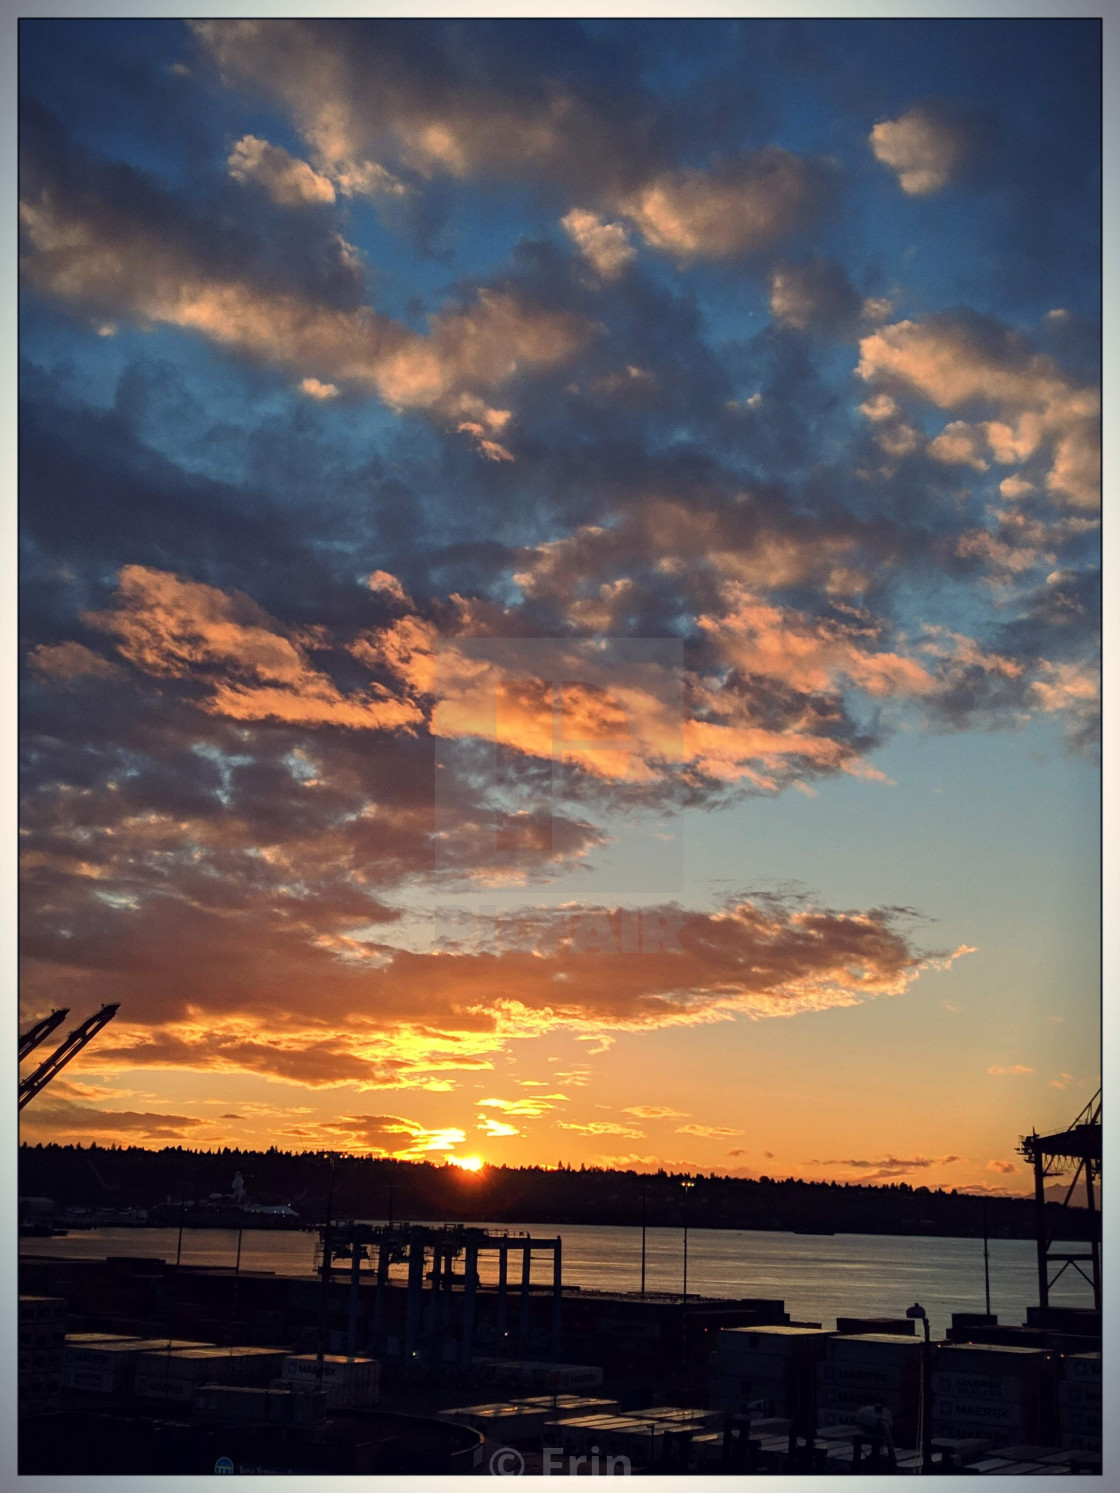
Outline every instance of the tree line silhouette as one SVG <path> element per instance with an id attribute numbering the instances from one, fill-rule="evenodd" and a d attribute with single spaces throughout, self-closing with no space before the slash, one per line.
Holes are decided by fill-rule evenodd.
<path id="1" fill-rule="evenodd" d="M 191 1221 L 198 1221 L 200 1206 L 230 1210 L 234 1176 L 241 1173 L 247 1204 L 290 1204 L 309 1227 L 327 1216 L 373 1220 L 615 1225 L 665 1227 L 716 1228 L 980 1237 L 986 1224 L 992 1237 L 1033 1238 L 1035 1204 L 1028 1198 L 981 1196 L 898 1181 L 882 1184 L 836 1183 L 764 1176 L 754 1179 L 663 1171 L 642 1173 L 587 1166 L 527 1167 L 488 1166 L 474 1174 L 451 1164 L 310 1151 L 163 1148 L 43 1144 L 20 1147 L 20 1195 L 50 1198 L 58 1208 L 148 1209 L 153 1222 L 173 1223 L 191 1203 Z M 1047 1205 L 1057 1237 L 1085 1237 L 1086 1211 Z"/>

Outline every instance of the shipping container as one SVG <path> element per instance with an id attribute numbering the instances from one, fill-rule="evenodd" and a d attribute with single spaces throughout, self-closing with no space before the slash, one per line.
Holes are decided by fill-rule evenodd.
<path id="1" fill-rule="evenodd" d="M 973 1400 L 977 1399 L 998 1401 L 1019 1402 L 1030 1389 L 1021 1376 L 999 1374 L 983 1375 L 941 1372 L 936 1372 L 931 1376 L 935 1395 Z"/>
<path id="2" fill-rule="evenodd" d="M 204 1347 L 143 1352 L 138 1357 L 136 1367 L 137 1377 L 188 1380 L 196 1384 L 211 1380 L 215 1382 L 233 1382 L 236 1374 L 236 1361 L 230 1349 L 212 1345 Z"/>
<path id="3" fill-rule="evenodd" d="M 359 1408 L 376 1404 L 379 1395 L 380 1363 L 374 1359 L 325 1354 L 321 1360 L 314 1354 L 284 1356 L 282 1363 L 282 1378 L 292 1384 L 309 1386 L 326 1394 L 328 1408 Z"/>
<path id="4" fill-rule="evenodd" d="M 588 1414 L 617 1413 L 619 1409 L 619 1401 L 609 1398 L 585 1396 L 573 1394 L 555 1394 L 532 1397 L 521 1397 L 510 1402 L 517 1405 L 536 1406 L 540 1405 L 553 1410 L 575 1415 Z"/>
<path id="5" fill-rule="evenodd" d="M 168 1340 L 136 1338 L 68 1345 L 65 1350 L 62 1374 L 62 1388 L 92 1393 L 116 1395 L 129 1393 L 136 1366 L 143 1353 L 168 1349 Z M 172 1340 L 170 1344 L 173 1349 L 207 1347 L 189 1340 Z"/>
<path id="6" fill-rule="evenodd" d="M 836 1322 L 836 1332 L 843 1335 L 864 1334 L 888 1334 L 911 1336 L 915 1335 L 916 1323 L 914 1319 L 906 1318 L 865 1318 L 837 1317 Z"/>
<path id="7" fill-rule="evenodd" d="M 65 1346 L 76 1350 L 87 1346 L 108 1343 L 135 1343 L 142 1340 L 135 1334 L 125 1334 L 102 1332 L 82 1332 L 65 1334 Z M 150 1342 L 150 1338 L 143 1340 Z"/>
<path id="8" fill-rule="evenodd" d="M 981 1425 L 998 1429 L 1022 1429 L 1029 1421 L 1022 1404 L 935 1397 L 933 1404 L 933 1414 L 935 1427 L 939 1421 L 957 1425 L 964 1424 Z"/>
<path id="9" fill-rule="evenodd" d="M 1102 1432 L 1102 1406 L 1080 1408 L 1063 1406 L 1060 1413 L 1060 1425 L 1063 1432 L 1076 1435 L 1100 1437 Z"/>
<path id="10" fill-rule="evenodd" d="M 825 1346 L 825 1361 L 836 1364 L 861 1365 L 909 1364 L 915 1368 L 920 1363 L 923 1345 L 921 1339 L 890 1333 L 866 1333 L 850 1335 L 830 1335 Z"/>
<path id="11" fill-rule="evenodd" d="M 56 1324 L 65 1320 L 67 1312 L 67 1304 L 63 1298 L 20 1294 L 18 1306 L 18 1319 L 20 1327 L 39 1324 L 45 1325 Z"/>
<path id="12" fill-rule="evenodd" d="M 853 1388 L 863 1388 L 869 1391 L 880 1390 L 897 1390 L 904 1384 L 917 1384 L 919 1363 L 878 1365 L 872 1362 L 842 1362 L 825 1361 L 818 1365 L 817 1372 L 818 1387 Z"/>
<path id="13" fill-rule="evenodd" d="M 816 1355 L 833 1334 L 825 1329 L 785 1325 L 721 1328 L 717 1334 L 716 1350 L 731 1353 L 748 1352 L 778 1355 L 784 1358 L 805 1353 Z"/>
<path id="14" fill-rule="evenodd" d="M 763 1377 L 783 1377 L 791 1366 L 805 1356 L 754 1350 L 739 1343 L 724 1341 L 725 1334 L 722 1330 L 718 1335 L 714 1355 L 719 1371 L 729 1373 L 747 1375 L 759 1375 Z"/>
<path id="15" fill-rule="evenodd" d="M 1097 1407 L 1098 1414 L 1102 1403 L 1102 1384 L 1098 1381 L 1061 1381 L 1058 1386 L 1058 1404 L 1081 1408 Z"/>
<path id="16" fill-rule="evenodd" d="M 951 1344 L 936 1345 L 934 1371 L 939 1372 L 1027 1377 L 1039 1378 L 1051 1370 L 1055 1357 L 1044 1348 L 987 1343 Z"/>
<path id="17" fill-rule="evenodd" d="M 500 1385 L 570 1392 L 599 1387 L 603 1381 L 603 1370 L 602 1366 L 538 1361 L 511 1360 L 480 1357 L 472 1359 L 472 1371 L 479 1380 Z"/>

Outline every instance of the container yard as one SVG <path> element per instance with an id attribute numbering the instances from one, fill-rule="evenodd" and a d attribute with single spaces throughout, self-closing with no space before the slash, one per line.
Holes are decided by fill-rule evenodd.
<path id="1" fill-rule="evenodd" d="M 679 1299 L 557 1288 L 503 1290 L 449 1270 L 462 1230 L 423 1228 L 416 1257 L 441 1264 L 394 1282 L 376 1269 L 322 1269 L 318 1279 L 179 1266 L 143 1259 L 48 1261 L 24 1256 L 20 1310 L 22 1472 L 211 1472 L 224 1457 L 240 1472 L 488 1471 L 493 1458 L 517 1455 L 526 1472 L 794 1475 L 808 1473 L 1065 1474 L 1100 1470 L 1102 1405 L 1099 1313 L 1033 1308 L 1024 1323 L 1003 1323 L 991 1314 L 957 1314 L 943 1339 L 927 1341 L 914 1314 L 885 1318 L 838 1317 L 830 1324 L 792 1322 L 779 1299 Z"/>

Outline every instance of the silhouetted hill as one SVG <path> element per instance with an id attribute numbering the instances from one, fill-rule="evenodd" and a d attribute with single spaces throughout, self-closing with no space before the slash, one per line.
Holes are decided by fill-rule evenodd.
<path id="1" fill-rule="evenodd" d="M 323 1220 L 330 1195 L 332 1216 L 423 1221 L 481 1221 L 517 1223 L 638 1225 L 644 1212 L 649 1226 L 680 1226 L 686 1206 L 690 1227 L 980 1236 L 985 1200 L 973 1195 L 899 1183 L 872 1185 L 825 1183 L 763 1177 L 757 1180 L 697 1175 L 685 1201 L 684 1174 L 646 1174 L 595 1168 L 490 1167 L 472 1174 L 453 1166 L 305 1152 L 222 1150 L 198 1153 L 178 1147 L 158 1151 L 135 1147 L 63 1146 L 52 1144 L 20 1147 L 20 1195 L 51 1198 L 60 1209 L 69 1206 L 159 1209 L 163 1221 L 176 1222 L 183 1204 L 230 1191 L 236 1172 L 242 1173 L 249 1203 L 290 1203 L 308 1225 Z M 1034 1203 L 1026 1198 L 988 1198 L 988 1227 L 992 1237 L 1034 1237 Z M 1086 1213 L 1049 1206 L 1058 1237 L 1086 1237 Z"/>

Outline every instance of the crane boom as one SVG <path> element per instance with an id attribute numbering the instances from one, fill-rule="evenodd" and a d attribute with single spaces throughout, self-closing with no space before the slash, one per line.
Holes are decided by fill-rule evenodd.
<path id="1" fill-rule="evenodd" d="M 49 1035 L 57 1028 L 69 1013 L 69 1008 L 58 1008 L 35 1024 L 25 1033 L 19 1037 L 18 1056 L 20 1064 Z"/>
<path id="2" fill-rule="evenodd" d="M 116 1014 L 119 1008 L 119 1004 L 107 1004 L 89 1017 L 69 1034 L 62 1044 L 32 1073 L 19 1083 L 19 1106 L 20 1110 L 48 1084 L 66 1064 L 84 1048 L 88 1043 Z"/>

